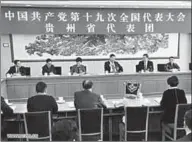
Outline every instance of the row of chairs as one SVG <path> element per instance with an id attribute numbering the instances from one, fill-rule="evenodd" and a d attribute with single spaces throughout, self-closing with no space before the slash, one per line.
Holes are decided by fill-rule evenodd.
<path id="1" fill-rule="evenodd" d="M 60 67 L 55 67 L 56 75 L 61 75 L 62 73 L 62 68 Z M 25 67 L 26 75 L 27 76 L 31 76 L 31 68 L 29 67 Z"/>
<path id="2" fill-rule="evenodd" d="M 62 73 L 62 67 L 57 66 L 55 67 L 56 75 L 61 75 Z M 26 72 L 26 76 L 30 76 L 31 74 L 31 68 L 29 67 L 25 67 Z M 72 67 L 70 67 L 70 70 L 72 70 Z M 86 66 L 85 69 L 86 71 Z"/>
<path id="3" fill-rule="evenodd" d="M 100 135 L 99 140 L 103 141 L 103 109 L 79 109 L 78 112 L 78 116 L 79 136 L 79 140 L 82 141 L 83 140 L 83 136 L 93 136 Z M 144 139 L 146 142 L 148 139 L 148 129 L 149 111 L 149 107 L 125 107 L 125 141 L 127 141 L 128 134 L 145 134 Z M 31 113 L 27 113 L 23 114 L 24 116 L 25 134 L 39 134 L 40 138 L 37 139 L 41 140 L 47 138 L 51 141 L 52 141 L 51 129 L 52 124 L 51 123 L 51 113 L 49 112 L 29 112 Z M 183 118 L 186 111 L 192 108 L 192 104 L 178 104 L 176 108 L 174 124 L 168 124 L 167 127 L 174 133 L 169 133 L 163 126 L 162 129 L 162 140 L 165 140 L 165 136 L 171 140 L 176 140 L 177 138 L 178 131 L 183 130 Z M 46 135 L 41 135 L 41 132 L 46 132 Z M 38 124 L 34 126 L 34 122 Z M 29 141 L 28 137 L 26 141 Z M 45 125 L 38 125 L 40 124 L 44 124 Z M 42 127 L 43 126 L 43 128 L 39 128 Z"/>
<path id="4" fill-rule="evenodd" d="M 165 64 L 157 64 L 157 71 L 162 72 L 166 72 L 165 66 L 167 65 Z M 139 72 L 139 65 L 136 65 L 136 72 Z M 189 65 L 189 70 L 192 70 L 192 64 L 190 62 Z"/>

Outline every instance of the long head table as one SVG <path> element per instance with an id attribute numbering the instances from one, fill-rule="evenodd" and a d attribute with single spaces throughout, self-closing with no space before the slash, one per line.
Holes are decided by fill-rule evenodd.
<path id="1" fill-rule="evenodd" d="M 19 77 L 7 78 L 1 81 L 1 92 L 5 98 L 12 99 L 19 99 L 28 98 L 36 94 L 35 89 L 37 82 L 42 81 L 46 82 L 48 86 L 48 94 L 57 97 L 64 97 L 65 100 L 73 100 L 75 90 L 76 91 L 82 90 L 82 81 L 86 79 L 92 80 L 94 84 L 93 88 L 93 92 L 104 95 L 107 99 L 114 99 L 123 97 L 125 93 L 125 87 L 124 83 L 128 81 L 138 82 L 142 84 L 141 92 L 142 92 L 144 96 L 158 95 L 162 95 L 163 91 L 165 91 L 168 87 L 167 82 L 167 78 L 175 74 L 179 79 L 179 88 L 183 88 L 186 94 L 191 94 L 191 72 L 174 72 L 176 73 L 168 72 L 154 72 L 152 73 L 141 73 L 129 74 L 121 73 L 123 74 L 95 75 L 90 75 L 90 74 L 82 76 L 50 76 L 46 77 L 42 76 L 32 77 Z"/>

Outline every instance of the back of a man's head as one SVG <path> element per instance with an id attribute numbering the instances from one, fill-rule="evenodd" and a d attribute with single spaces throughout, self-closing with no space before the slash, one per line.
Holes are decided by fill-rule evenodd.
<path id="1" fill-rule="evenodd" d="M 38 82 L 36 85 L 36 92 L 39 93 L 45 93 L 46 87 L 47 89 L 47 84 L 43 82 Z"/>
<path id="2" fill-rule="evenodd" d="M 184 118 L 186 126 L 191 130 L 192 130 L 192 109 L 190 110 L 188 110 L 185 114 Z"/>
<path id="3" fill-rule="evenodd" d="M 52 133 L 52 137 L 53 141 L 72 141 L 77 138 L 77 127 L 76 122 L 75 122 L 71 120 L 67 120 L 63 119 L 64 120 L 57 121 L 53 127 Z"/>
<path id="4" fill-rule="evenodd" d="M 84 80 L 82 84 L 83 88 L 86 90 L 91 89 L 93 85 L 93 82 L 90 80 Z"/>

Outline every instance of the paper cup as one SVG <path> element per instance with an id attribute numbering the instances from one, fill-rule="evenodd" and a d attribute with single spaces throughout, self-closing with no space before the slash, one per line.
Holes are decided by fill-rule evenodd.
<path id="1" fill-rule="evenodd" d="M 59 97 L 59 99 L 58 97 L 59 101 L 63 101 L 63 97 Z"/>

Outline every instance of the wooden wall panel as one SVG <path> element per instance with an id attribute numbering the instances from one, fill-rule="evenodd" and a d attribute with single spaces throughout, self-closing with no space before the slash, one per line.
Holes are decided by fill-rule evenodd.
<path id="1" fill-rule="evenodd" d="M 93 80 L 94 86 L 93 85 L 93 90 L 95 93 L 102 94 L 107 98 L 116 98 L 121 97 L 125 94 L 125 89 L 124 82 L 127 81 L 139 82 L 142 83 L 142 89 L 141 89 L 144 96 L 153 95 L 161 95 L 168 87 L 167 83 L 167 78 L 171 76 L 173 73 L 150 73 L 146 74 L 136 74 L 124 75 L 126 74 L 118 75 L 110 75 L 104 76 L 106 75 L 90 76 L 66 76 L 46 77 L 42 77 L 20 78 L 9 78 L 6 80 L 7 84 L 7 94 L 9 99 L 13 99 L 32 96 L 36 94 L 35 90 L 35 86 L 37 82 L 42 81 L 46 82 L 48 85 L 48 94 L 49 94 L 55 97 L 63 96 L 66 100 L 68 98 L 73 99 L 74 92 L 82 90 L 82 81 L 86 79 L 88 79 Z M 175 74 L 174 75 L 178 76 L 180 82 L 179 87 L 185 90 L 186 93 L 189 94 L 191 93 L 191 72 L 185 73 L 179 72 L 181 73 L 174 73 Z M 1 87 L 2 87 L 3 90 L 3 84 Z"/>

